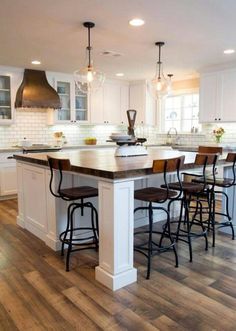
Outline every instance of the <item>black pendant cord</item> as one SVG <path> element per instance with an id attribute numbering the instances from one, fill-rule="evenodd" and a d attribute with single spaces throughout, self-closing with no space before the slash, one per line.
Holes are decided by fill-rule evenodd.
<path id="1" fill-rule="evenodd" d="M 88 68 L 91 68 L 91 45 L 90 41 L 91 41 L 90 33 L 90 29 L 94 27 L 96 25 L 92 22 L 85 22 L 83 23 L 84 27 L 86 27 L 88 30 L 88 45 L 87 47 L 89 58 Z"/>
<path id="2" fill-rule="evenodd" d="M 161 79 L 161 75 L 160 77 L 161 71 L 161 63 L 162 65 L 161 58 L 161 45 L 159 45 L 159 57 L 158 64 L 159 68 L 158 71 L 158 79 Z"/>
<path id="3" fill-rule="evenodd" d="M 88 66 L 90 69 L 91 65 L 91 51 L 90 36 L 90 27 L 88 27 L 88 47 L 87 47 L 89 55 L 89 61 Z"/>

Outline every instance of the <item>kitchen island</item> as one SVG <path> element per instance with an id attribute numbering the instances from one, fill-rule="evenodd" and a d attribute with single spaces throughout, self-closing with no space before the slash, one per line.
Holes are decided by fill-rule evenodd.
<path id="1" fill-rule="evenodd" d="M 99 264 L 96 268 L 96 279 L 114 291 L 137 280 L 137 271 L 133 266 L 133 239 L 134 217 L 133 213 L 134 207 L 134 188 L 150 185 L 159 185 L 158 175 L 152 175 L 152 164 L 154 159 L 166 159 L 185 155 L 185 170 L 193 167 L 195 153 L 166 150 L 155 148 L 148 148 L 148 156 L 128 157 L 114 157 L 115 148 L 107 149 L 75 151 L 65 153 L 59 152 L 48 154 L 53 157 L 69 158 L 72 166 L 72 173 L 66 175 L 66 186 L 90 185 L 97 186 L 99 190 L 98 206 L 99 212 Z M 58 235 L 65 229 L 66 207 L 66 202 L 54 198 L 49 191 L 50 172 L 48 166 L 46 154 L 29 154 L 25 155 L 16 155 L 18 180 L 18 197 L 19 207 L 18 224 L 27 229 L 43 240 L 49 246 L 55 250 L 59 249 Z"/>

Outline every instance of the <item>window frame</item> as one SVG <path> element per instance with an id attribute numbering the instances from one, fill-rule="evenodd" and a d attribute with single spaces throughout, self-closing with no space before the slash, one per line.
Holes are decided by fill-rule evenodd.
<path id="1" fill-rule="evenodd" d="M 173 91 L 171 97 L 188 95 L 188 94 L 192 95 L 193 94 L 198 94 L 199 96 L 199 88 L 195 88 L 193 89 L 181 90 L 177 90 Z M 165 131 L 165 100 L 164 98 L 161 102 L 161 128 L 160 132 L 163 133 L 168 133 L 166 132 Z M 177 132 L 181 134 L 185 134 L 192 133 L 189 131 L 182 131 L 182 124 L 181 126 L 181 131 L 179 131 Z M 201 131 L 201 123 L 198 123 L 199 134 Z M 183 108 L 181 104 L 181 118 L 180 122 L 182 120 Z M 198 120 L 199 122 L 199 117 Z"/>

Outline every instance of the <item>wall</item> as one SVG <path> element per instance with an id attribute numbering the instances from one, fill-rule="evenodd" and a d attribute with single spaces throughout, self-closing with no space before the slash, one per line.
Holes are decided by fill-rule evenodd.
<path id="1" fill-rule="evenodd" d="M 6 147 L 16 145 L 25 137 L 35 143 L 42 143 L 55 144 L 55 140 L 53 134 L 56 131 L 63 131 L 66 137 L 68 145 L 79 145 L 84 144 L 84 138 L 93 136 L 97 138 L 99 144 L 110 144 L 106 142 L 112 132 L 126 132 L 127 130 L 126 126 L 100 125 L 61 125 L 49 126 L 46 124 L 47 118 L 46 112 L 28 111 L 21 111 L 17 110 L 16 113 L 15 123 L 9 126 L 0 126 L 0 147 Z M 203 134 L 180 134 L 178 143 L 185 145 L 198 145 L 202 143 L 214 143 L 214 139 L 212 132 L 216 125 L 214 124 L 205 124 Z M 162 144 L 166 143 L 167 135 L 158 133 L 158 128 L 150 126 L 138 126 L 136 129 L 136 135 L 139 137 L 146 137 L 149 144 L 157 143 Z M 225 130 L 226 132 L 222 140 L 222 144 L 236 144 L 236 124 L 228 123 L 222 123 L 221 125 Z"/>

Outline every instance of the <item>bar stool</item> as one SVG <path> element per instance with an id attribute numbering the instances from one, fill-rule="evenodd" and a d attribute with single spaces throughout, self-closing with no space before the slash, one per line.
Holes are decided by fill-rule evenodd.
<path id="1" fill-rule="evenodd" d="M 179 220 L 172 222 L 177 224 L 177 229 L 174 234 L 177 242 L 179 240 L 188 244 L 190 261 L 191 263 L 193 258 L 192 245 L 192 239 L 203 237 L 205 238 L 205 250 L 208 250 L 207 227 L 204 226 L 203 217 L 203 202 L 207 198 L 209 208 L 208 213 L 208 222 L 212 222 L 213 214 L 212 215 L 215 171 L 215 167 L 217 159 L 217 155 L 213 154 L 197 154 L 194 163 L 196 167 L 201 167 L 201 170 L 196 172 L 183 172 L 182 175 L 194 177 L 194 176 L 204 179 L 201 183 L 182 181 L 180 187 L 179 182 L 169 184 L 170 189 L 183 192 L 181 199 L 181 207 Z M 207 184 L 206 177 L 206 173 L 211 173 L 213 180 L 210 186 Z M 201 227 L 201 231 L 195 232 L 192 230 L 193 224 Z M 193 209 L 193 216 L 190 218 L 190 213 Z M 191 206 L 194 202 L 196 206 Z M 183 214 L 184 209 L 184 217 L 182 220 Z"/>
<path id="2" fill-rule="evenodd" d="M 141 210 L 148 210 L 148 230 L 135 232 L 134 235 L 147 234 L 149 239 L 144 243 L 138 245 L 134 245 L 134 250 L 141 253 L 146 256 L 148 261 L 147 266 L 147 272 L 146 279 L 150 279 L 151 261 L 154 254 L 164 252 L 172 248 L 175 256 L 175 266 L 178 267 L 178 257 L 177 252 L 175 246 L 175 242 L 171 235 L 170 222 L 170 202 L 174 201 L 174 200 L 179 198 L 182 192 L 181 191 L 177 192 L 169 189 L 169 184 L 167 178 L 167 174 L 170 172 L 174 172 L 176 175 L 181 188 L 181 184 L 179 172 L 180 167 L 183 163 L 184 159 L 184 155 L 180 157 L 171 159 L 163 160 L 154 160 L 152 170 L 153 174 L 163 173 L 165 188 L 149 187 L 143 189 L 135 190 L 134 195 L 134 199 L 146 202 L 148 203 L 148 206 L 140 207 L 135 208 L 134 213 Z M 162 236 L 161 238 L 163 239 L 163 232 L 153 230 L 153 210 L 159 210 L 164 211 L 166 215 L 165 232 L 164 236 L 168 239 L 170 243 L 166 246 L 162 246 L 162 240 L 158 242 L 154 240 L 153 235 L 158 234 Z M 167 208 L 161 205 L 167 202 Z M 152 203 L 159 204 L 154 206 Z"/>
<path id="3" fill-rule="evenodd" d="M 231 228 L 232 236 L 232 240 L 236 239 L 235 238 L 234 228 L 232 222 L 232 217 L 230 216 L 229 209 L 229 198 L 227 194 L 227 193 L 222 190 L 220 191 L 216 189 L 214 189 L 213 204 L 212 212 L 213 212 L 212 220 L 213 221 L 208 223 L 208 227 L 210 231 L 211 229 L 213 233 L 213 239 L 212 246 L 215 247 L 215 225 L 216 227 L 216 224 L 218 229 L 224 227 L 229 227 Z M 215 180 L 214 187 L 218 188 L 227 189 L 232 187 L 236 185 L 236 175 L 235 171 L 236 157 L 236 153 L 228 153 L 225 162 L 232 163 L 231 167 L 232 173 L 232 177 L 234 178 L 221 178 L 215 177 L 215 179 L 210 176 L 207 176 L 206 181 L 208 185 L 211 185 L 214 180 Z M 225 212 L 220 212 L 216 211 L 216 195 L 222 195 L 224 198 L 225 209 L 224 207 Z M 222 222 L 219 222 L 215 220 L 215 215 L 219 215 L 227 218 L 227 220 Z M 203 181 L 202 177 L 197 179 L 194 179 L 194 181 L 199 183 Z"/>
<path id="4" fill-rule="evenodd" d="M 92 198 L 98 196 L 98 189 L 93 187 L 87 186 L 72 187 L 66 188 L 62 188 L 63 182 L 63 173 L 66 172 L 71 171 L 71 165 L 69 159 L 61 159 L 53 158 L 48 156 L 48 161 L 50 169 L 51 174 L 49 186 L 50 191 L 53 196 L 57 198 L 60 198 L 65 201 L 72 202 L 68 205 L 67 212 L 67 220 L 66 229 L 60 234 L 59 238 L 62 244 L 61 249 L 61 256 L 64 256 L 64 247 L 65 243 L 68 246 L 66 260 L 66 271 L 69 271 L 69 264 L 70 256 L 71 252 L 87 249 L 94 249 L 98 250 L 98 214 L 96 209 L 91 202 L 84 202 L 84 199 Z M 86 208 L 90 209 L 91 215 L 91 226 L 87 227 L 74 227 L 74 214 L 78 207 L 81 211 L 81 216 L 85 215 L 84 214 L 84 209 Z M 75 238 L 75 233 L 85 230 L 92 231 L 92 234 L 87 237 Z M 59 174 L 58 183 L 55 189 L 53 185 L 54 177 L 54 170 Z M 76 201 L 79 200 L 80 202 Z"/>

